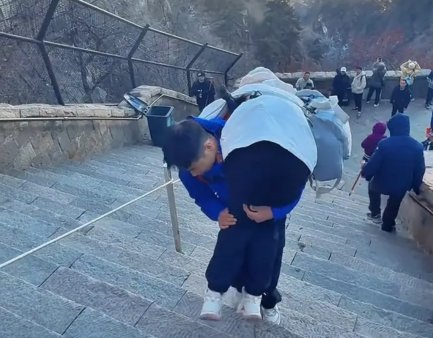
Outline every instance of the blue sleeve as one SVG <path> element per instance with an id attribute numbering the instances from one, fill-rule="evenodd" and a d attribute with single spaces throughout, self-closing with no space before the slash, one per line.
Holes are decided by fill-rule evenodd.
<path id="1" fill-rule="evenodd" d="M 282 207 L 276 208 L 272 208 L 272 212 L 275 220 L 280 220 L 286 217 L 296 206 L 299 202 L 301 198 L 302 194 L 302 190 L 298 198 L 294 201 L 288 205 Z"/>
<path id="2" fill-rule="evenodd" d="M 382 152 L 383 154 L 383 149 L 381 148 L 379 143 L 379 146 L 373 154 L 372 156 L 367 163 L 363 168 L 361 173 L 362 177 L 366 178 L 367 181 L 371 180 L 379 170 L 382 162 L 383 157 Z"/>
<path id="3" fill-rule="evenodd" d="M 227 207 L 215 194 L 208 185 L 192 176 L 189 172 L 184 170 L 179 170 L 179 177 L 183 184 L 187 190 L 190 196 L 201 209 L 204 214 L 213 221 L 217 221 L 220 213 L 222 211 Z"/>
<path id="4" fill-rule="evenodd" d="M 415 193 L 419 194 L 419 192 L 423 179 L 425 172 L 425 165 L 424 154 L 422 150 L 421 150 L 416 163 L 413 180 L 413 187 L 412 187 Z"/>

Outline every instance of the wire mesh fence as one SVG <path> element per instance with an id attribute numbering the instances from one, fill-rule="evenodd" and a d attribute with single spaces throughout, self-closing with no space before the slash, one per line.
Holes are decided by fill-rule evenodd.
<path id="1" fill-rule="evenodd" d="M 204 71 L 218 83 L 226 82 L 228 73 L 241 55 L 167 33 L 148 26 L 141 26 L 97 7 L 82 0 L 0 0 L 0 91 L 0 101 L 13 104 L 34 102 L 63 103 L 119 102 L 124 93 L 139 85 L 145 84 L 161 86 L 188 94 L 195 73 L 199 70 Z"/>

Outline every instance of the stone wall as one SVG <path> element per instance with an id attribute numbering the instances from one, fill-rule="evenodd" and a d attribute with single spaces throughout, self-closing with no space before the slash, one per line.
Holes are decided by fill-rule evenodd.
<path id="1" fill-rule="evenodd" d="M 15 106 L 0 104 L 0 172 L 4 173 L 13 170 L 20 170 L 33 166 L 46 166 L 70 159 L 75 160 L 81 160 L 92 154 L 103 152 L 113 148 L 139 143 L 151 143 L 146 118 L 138 120 L 96 120 L 80 121 L 72 120 L 50 121 L 1 121 L 10 118 L 65 117 L 134 117 L 136 112 L 124 102 L 116 106 L 92 105 L 78 105 L 56 106 L 36 104 Z M 156 87 L 142 87 L 140 87 L 141 97 L 149 104 L 159 98 L 155 105 L 167 105 L 174 106 L 174 118 L 178 121 L 189 115 L 196 115 L 198 111 L 194 100 L 182 94 Z"/>
<path id="2" fill-rule="evenodd" d="M 422 248 L 431 254 L 433 254 L 433 215 L 420 205 L 409 195 L 407 195 L 402 203 L 399 215 L 404 227 L 405 227 L 414 239 Z M 427 167 L 420 195 L 416 197 L 419 202 L 430 210 L 433 210 L 433 169 L 431 165 L 433 164 L 433 152 L 425 152 L 426 163 Z"/>

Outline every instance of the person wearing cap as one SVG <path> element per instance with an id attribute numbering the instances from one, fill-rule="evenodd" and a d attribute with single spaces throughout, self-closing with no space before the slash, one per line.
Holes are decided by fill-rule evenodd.
<path id="1" fill-rule="evenodd" d="M 375 94 L 375 98 L 374 107 L 378 107 L 380 101 L 382 89 L 384 86 L 384 79 L 387 70 L 385 64 L 379 57 L 373 67 L 373 74 L 369 81 L 369 91 L 367 97 L 367 103 L 369 103 L 374 92 Z"/>
<path id="2" fill-rule="evenodd" d="M 195 96 L 200 112 L 209 104 L 215 100 L 215 89 L 214 85 L 211 80 L 206 77 L 204 72 L 200 71 L 197 75 L 197 79 L 194 83 L 192 87 L 190 92 L 190 96 Z"/>
<path id="3" fill-rule="evenodd" d="M 341 69 L 337 69 L 337 74 L 334 78 L 333 83 L 333 92 L 338 98 L 338 104 L 341 106 L 345 104 L 344 102 L 348 95 L 347 96 L 349 87 L 350 88 L 351 84 L 349 76 L 347 75 L 347 71 L 346 67 L 341 67 Z"/>

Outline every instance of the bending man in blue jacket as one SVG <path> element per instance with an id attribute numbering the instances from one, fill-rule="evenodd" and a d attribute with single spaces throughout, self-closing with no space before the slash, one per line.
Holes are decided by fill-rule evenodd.
<path id="1" fill-rule="evenodd" d="M 257 141 L 254 136 L 247 139 L 242 137 L 245 127 L 251 134 L 255 129 L 248 129 L 248 120 L 238 125 L 236 136 L 247 143 L 237 149 L 233 147 L 224 153 L 220 144 L 224 121 L 220 120 L 204 120 L 195 118 L 181 122 L 170 129 L 163 150 L 165 160 L 169 167 L 179 167 L 179 177 L 195 202 L 210 219 L 218 221 L 220 229 L 214 253 L 206 272 L 208 287 L 200 318 L 217 320 L 221 318 L 222 296 L 231 285 L 243 291 L 238 309 L 248 318 L 261 318 L 279 324 L 280 316 L 277 305 L 281 298 L 276 288 L 279 277 L 285 240 L 285 217 L 297 204 L 317 158 L 314 139 L 302 112 L 291 115 L 287 113 L 292 107 L 283 100 L 271 98 L 251 99 L 253 105 L 244 102 L 246 112 L 257 112 L 263 121 L 263 111 L 254 106 L 255 102 L 260 104 L 267 100 L 272 104 L 273 100 L 282 101 L 274 107 L 289 121 L 281 124 L 288 144 L 292 145 L 298 143 L 291 138 L 307 135 L 307 139 L 300 137 L 299 142 L 304 149 L 310 150 L 312 160 L 307 164 L 276 143 L 265 141 Z M 270 112 L 266 121 L 270 121 L 276 135 L 280 135 Z M 243 112 L 238 108 L 228 121 Z M 291 134 L 287 132 L 287 127 L 298 130 Z M 223 154 L 226 158 L 224 164 Z"/>
<path id="2" fill-rule="evenodd" d="M 425 171 L 425 164 L 422 144 L 410 137 L 410 127 L 409 116 L 402 114 L 397 114 L 389 120 L 387 125 L 390 132 L 390 137 L 380 142 L 377 149 L 369 161 L 362 170 L 362 176 L 366 178 L 369 182 L 369 197 L 370 201 L 368 217 L 376 223 L 382 223 L 382 231 L 391 232 L 395 231 L 395 222 L 399 209 L 401 203 L 407 191 L 412 189 L 418 195 Z M 387 204 L 382 217 L 381 213 L 381 194 L 389 196 Z"/>

